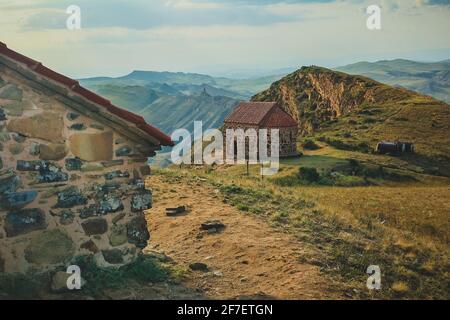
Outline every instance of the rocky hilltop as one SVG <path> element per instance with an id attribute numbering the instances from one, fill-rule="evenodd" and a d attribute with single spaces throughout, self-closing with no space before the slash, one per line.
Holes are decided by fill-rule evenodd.
<path id="1" fill-rule="evenodd" d="M 369 104 L 379 104 L 389 102 L 397 102 L 412 97 L 415 93 L 401 89 L 393 88 L 362 76 L 354 76 L 320 67 L 304 67 L 274 83 L 266 90 L 254 96 L 252 101 L 277 101 L 298 121 L 301 135 L 310 135 L 324 122 L 339 118 L 347 114 L 358 110 L 361 106 Z"/>

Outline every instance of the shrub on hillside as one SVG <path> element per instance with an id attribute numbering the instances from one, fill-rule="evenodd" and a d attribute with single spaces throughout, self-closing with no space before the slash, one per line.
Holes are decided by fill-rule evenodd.
<path id="1" fill-rule="evenodd" d="M 357 144 L 355 144 L 336 139 L 325 137 L 321 137 L 317 140 L 324 142 L 337 149 L 351 151 L 357 151 L 365 153 L 369 153 L 373 151 L 373 147 L 372 149 L 367 142 L 361 142 Z"/>
<path id="2" fill-rule="evenodd" d="M 353 135 L 349 132 L 346 132 L 341 135 L 345 138 L 351 138 L 352 136 Z"/>
<path id="3" fill-rule="evenodd" d="M 349 165 L 352 169 L 358 168 L 360 165 L 359 161 L 355 159 L 348 159 Z"/>
<path id="4" fill-rule="evenodd" d="M 317 182 L 320 178 L 320 176 L 316 168 L 308 167 L 300 167 L 299 170 L 299 177 L 302 181 L 303 180 L 310 182 Z"/>
<path id="5" fill-rule="evenodd" d="M 316 144 L 313 140 L 308 139 L 307 141 L 306 139 L 302 145 L 303 148 L 307 150 L 316 150 L 320 149 L 320 146 Z"/>

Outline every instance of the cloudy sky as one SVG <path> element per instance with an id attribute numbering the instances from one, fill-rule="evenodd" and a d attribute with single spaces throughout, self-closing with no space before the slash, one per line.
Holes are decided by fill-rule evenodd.
<path id="1" fill-rule="evenodd" d="M 0 41 L 5 42 L 9 47 L 36 59 L 53 68 L 72 77 L 104 76 L 116 76 L 126 74 L 133 70 L 159 70 L 212 73 L 216 74 L 245 73 L 252 74 L 256 71 L 271 72 L 275 70 L 313 64 L 327 66 L 337 66 L 363 60 L 372 61 L 384 59 L 405 58 L 426 61 L 450 59 L 450 0 L 209 0 L 0 0 Z M 377 31 L 368 30 L 366 26 L 366 7 L 374 4 L 380 6 L 382 29 Z M 67 9 L 72 4 L 81 8 L 81 30 L 70 30 L 66 29 Z"/>

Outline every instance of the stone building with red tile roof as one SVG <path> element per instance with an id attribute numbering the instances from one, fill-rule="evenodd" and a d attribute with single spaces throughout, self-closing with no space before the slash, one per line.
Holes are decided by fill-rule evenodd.
<path id="1" fill-rule="evenodd" d="M 270 130 L 275 129 L 279 129 L 280 144 L 279 157 L 290 157 L 298 155 L 296 146 L 298 131 L 298 125 L 296 121 L 275 102 L 240 102 L 230 115 L 228 115 L 224 121 L 223 132 L 226 133 L 226 129 L 268 129 L 269 135 L 270 138 Z M 268 150 L 270 150 L 270 142 L 269 140 Z"/>
<path id="2" fill-rule="evenodd" d="M 8 48 L 5 44 L 0 42 L 0 272 L 28 272 L 32 270 L 49 270 L 57 266 L 67 265 L 77 256 L 92 255 L 97 263 L 104 266 L 118 266 L 131 262 L 147 244 L 149 234 L 144 212 L 152 206 L 152 191 L 145 187 L 145 178 L 150 172 L 147 159 L 163 146 L 173 146 L 171 138 L 147 122 L 140 116 L 114 105 L 106 99 L 84 88 L 76 81 L 47 68 L 40 63 Z"/>

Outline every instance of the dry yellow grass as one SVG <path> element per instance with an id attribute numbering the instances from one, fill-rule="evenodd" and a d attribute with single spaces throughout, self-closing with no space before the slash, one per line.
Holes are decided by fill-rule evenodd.
<path id="1" fill-rule="evenodd" d="M 359 187 L 349 188 L 327 187 L 302 188 L 301 193 L 314 200 L 326 211 L 335 213 L 350 220 L 359 220 L 369 217 L 396 229 L 412 232 L 417 236 L 443 243 L 448 243 L 450 235 L 450 222 L 449 218 L 450 206 L 450 186 L 436 187 L 380 187 Z"/>
<path id="2" fill-rule="evenodd" d="M 410 181 L 381 181 L 375 186 L 344 187 L 303 185 L 281 186 L 273 183 L 272 178 L 260 179 L 258 166 L 251 166 L 250 175 L 246 175 L 245 166 L 224 166 L 213 169 L 205 167 L 194 167 L 173 171 L 172 174 L 194 177 L 199 176 L 218 186 L 238 186 L 244 189 L 236 194 L 225 192 L 225 199 L 241 210 L 265 216 L 268 222 L 294 234 L 317 251 L 311 258 L 326 272 L 338 270 L 340 276 L 336 281 L 342 282 L 342 288 L 354 287 L 364 292 L 363 282 L 368 264 L 381 264 L 383 275 L 383 292 L 375 294 L 374 298 L 449 298 L 449 293 L 446 287 L 449 278 L 450 262 L 449 242 L 450 238 L 450 179 L 426 175 L 401 167 L 402 159 L 341 151 L 326 147 L 320 150 L 308 153 L 308 157 L 283 162 L 278 176 L 285 177 L 295 174 L 301 165 L 314 166 L 324 170 L 339 163 L 343 159 L 354 158 L 367 163 L 382 163 L 415 178 Z M 312 203 L 311 207 L 296 209 L 296 203 Z M 371 293 L 360 297 L 373 297 Z"/>

